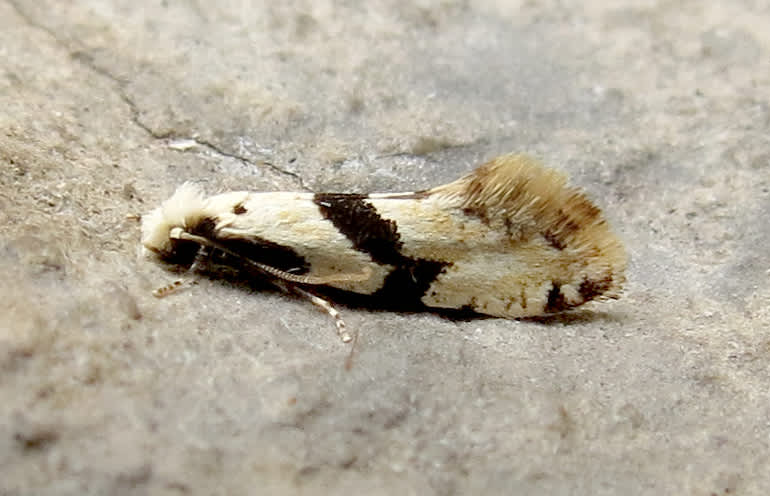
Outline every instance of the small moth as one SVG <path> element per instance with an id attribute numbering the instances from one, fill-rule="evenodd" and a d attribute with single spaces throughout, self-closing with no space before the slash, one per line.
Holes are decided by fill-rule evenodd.
<path id="1" fill-rule="evenodd" d="M 459 180 L 427 190 L 403 193 L 357 194 L 288 192 L 229 192 L 206 198 L 195 184 L 185 183 L 167 201 L 142 219 L 142 246 L 164 261 L 195 269 L 214 261 L 248 277 L 264 277 L 281 288 L 303 295 L 335 317 L 342 338 L 350 339 L 336 310 L 316 293 L 338 298 L 348 295 L 364 297 L 374 306 L 395 309 L 460 309 L 503 318 L 538 316 L 567 310 L 592 300 L 618 297 L 625 278 L 626 255 L 622 242 L 612 233 L 600 210 L 577 189 L 567 186 L 565 176 L 523 155 L 507 155 L 489 161 Z"/>

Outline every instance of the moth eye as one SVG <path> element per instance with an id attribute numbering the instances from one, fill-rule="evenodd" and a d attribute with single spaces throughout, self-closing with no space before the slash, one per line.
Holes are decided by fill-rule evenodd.
<path id="1" fill-rule="evenodd" d="M 200 245 L 191 241 L 174 239 L 172 241 L 172 249 L 168 252 L 162 254 L 162 258 L 167 262 L 184 267 L 188 267 L 193 264 L 200 250 Z"/>
<path id="2" fill-rule="evenodd" d="M 246 214 L 247 210 L 243 205 L 243 204 L 239 202 L 234 206 L 232 210 L 234 214 L 239 215 Z"/>

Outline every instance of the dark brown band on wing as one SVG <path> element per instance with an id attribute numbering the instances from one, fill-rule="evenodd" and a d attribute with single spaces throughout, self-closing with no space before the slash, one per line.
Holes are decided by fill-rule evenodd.
<path id="1" fill-rule="evenodd" d="M 382 264 L 397 265 L 402 262 L 403 256 L 400 251 L 402 244 L 395 221 L 382 218 L 371 203 L 365 201 L 366 195 L 318 193 L 314 197 L 314 201 L 318 206 L 323 217 L 331 221 L 336 228 L 351 241 L 355 249 L 369 254 L 375 262 Z"/>
<path id="2" fill-rule="evenodd" d="M 351 241 L 355 249 L 369 254 L 373 261 L 381 265 L 394 266 L 385 279 L 383 285 L 371 296 L 377 306 L 388 308 L 402 308 L 407 309 L 423 307 L 421 299 L 432 284 L 451 262 L 408 257 L 401 253 L 402 244 L 396 221 L 381 217 L 374 206 L 368 202 L 366 195 L 342 194 L 316 194 L 314 200 L 324 217 L 333 223 L 336 228 Z"/>
<path id="3" fill-rule="evenodd" d="M 383 286 L 372 295 L 381 307 L 396 309 L 417 309 L 425 307 L 421 300 L 432 284 L 445 269 L 452 264 L 448 262 L 433 261 L 421 259 L 411 260 L 410 264 L 396 267 L 385 279 Z"/>
<path id="4" fill-rule="evenodd" d="M 605 293 L 613 284 L 613 280 L 611 275 L 609 275 L 599 280 L 584 279 L 581 283 L 578 290 L 584 301 L 589 301 Z"/>
<path id="5" fill-rule="evenodd" d="M 571 306 L 566 300 L 564 295 L 561 291 L 561 285 L 554 281 L 551 288 L 548 293 L 547 300 L 544 310 L 549 313 L 559 312 L 567 309 Z"/>

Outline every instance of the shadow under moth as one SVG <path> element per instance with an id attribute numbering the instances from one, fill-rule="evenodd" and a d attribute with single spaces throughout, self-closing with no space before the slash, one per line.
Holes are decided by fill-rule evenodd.
<path id="1" fill-rule="evenodd" d="M 302 295 L 331 314 L 336 320 L 338 330 L 344 341 L 351 340 L 337 311 L 319 293 L 364 295 L 375 306 L 397 309 L 454 309 L 507 318 L 539 316 L 568 310 L 593 300 L 618 297 L 625 279 L 626 254 L 622 242 L 613 234 L 599 209 L 578 189 L 568 186 L 563 175 L 523 155 L 506 155 L 489 161 L 459 180 L 423 191 L 402 193 L 356 194 L 288 192 L 230 192 L 208 197 L 193 183 L 182 184 L 170 199 L 142 219 L 142 245 L 162 260 L 198 270 L 213 260 L 253 277 L 263 277 L 282 289 Z"/>

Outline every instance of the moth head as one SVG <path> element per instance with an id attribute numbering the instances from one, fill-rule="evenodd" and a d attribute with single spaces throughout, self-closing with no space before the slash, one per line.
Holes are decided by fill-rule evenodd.
<path id="1" fill-rule="evenodd" d="M 209 218 L 207 202 L 201 190 L 197 185 L 190 183 L 183 183 L 174 194 L 159 207 L 142 218 L 142 244 L 146 253 L 150 252 L 163 259 L 169 260 L 190 250 L 181 250 L 181 244 L 191 244 L 171 237 L 172 230 L 179 229 L 186 231 L 196 227 Z"/>

